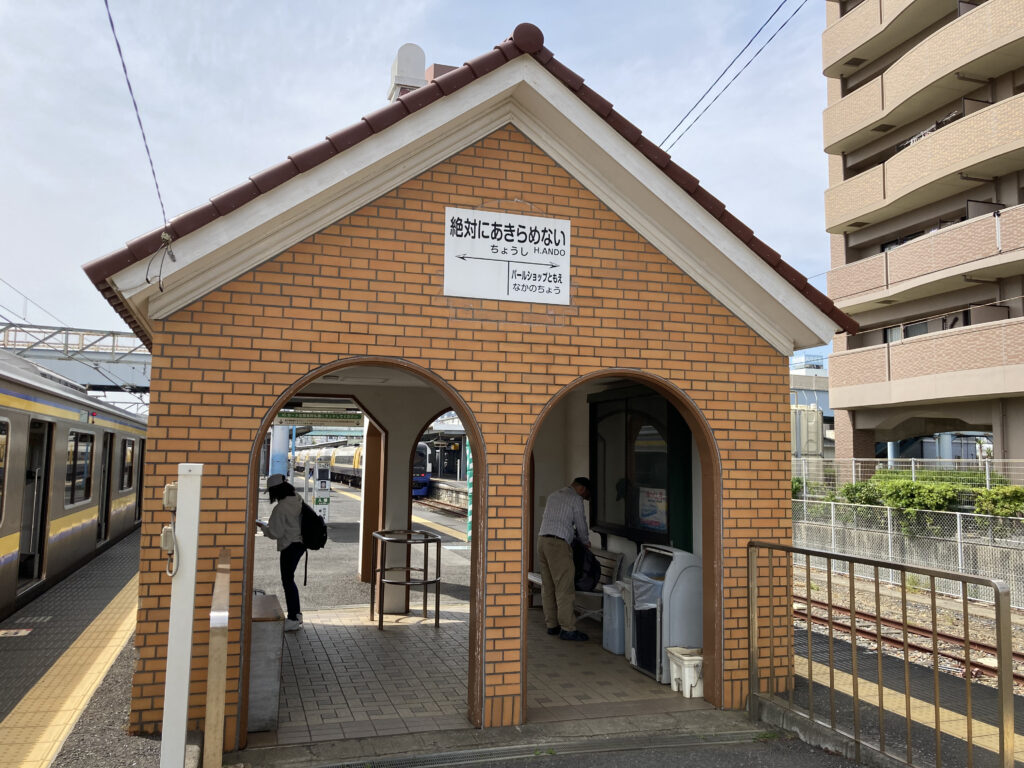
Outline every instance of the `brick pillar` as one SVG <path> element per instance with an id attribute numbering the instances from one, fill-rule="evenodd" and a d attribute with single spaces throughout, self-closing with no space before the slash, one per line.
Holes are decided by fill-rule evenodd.
<path id="1" fill-rule="evenodd" d="M 835 410 L 835 459 L 864 458 L 874 458 L 875 452 L 875 438 L 873 430 L 855 429 L 853 423 L 853 411 Z"/>

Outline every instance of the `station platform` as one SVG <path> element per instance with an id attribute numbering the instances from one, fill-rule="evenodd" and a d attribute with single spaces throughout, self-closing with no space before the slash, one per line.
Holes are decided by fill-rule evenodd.
<path id="1" fill-rule="evenodd" d="M 498 764 L 532 754 L 562 755 L 567 761 L 589 752 L 588 764 L 603 765 L 597 753 L 700 750 L 702 755 L 739 755 L 760 765 L 848 766 L 854 762 L 792 740 L 762 723 L 749 722 L 744 713 L 715 710 L 703 701 L 686 699 L 641 675 L 600 646 L 600 627 L 584 626 L 593 639 L 583 644 L 564 643 L 545 634 L 540 610 L 529 611 L 527 724 L 515 727 L 475 730 L 465 717 L 465 668 L 468 603 L 451 594 L 442 603 L 440 629 L 416 615 L 390 617 L 381 633 L 363 605 L 308 607 L 303 631 L 287 636 L 279 724 L 275 731 L 249 734 L 248 749 L 225 756 L 225 765 L 318 767 L 387 759 L 389 765 L 479 764 L 486 757 Z M 0 623 L 0 765 L 33 768 L 156 764 L 118 760 L 117 740 L 141 742 L 116 721 L 125 717 L 130 692 L 131 638 L 136 618 L 138 546 L 137 531 L 112 547 L 19 612 Z M 104 708 L 98 714 L 110 733 L 98 739 L 110 759 L 81 760 L 60 750 L 74 728 L 69 750 L 89 716 L 75 726 L 95 695 Z M 416 523 L 446 531 L 446 516 L 420 509 Z M 115 675 L 104 676 L 118 657 L 122 688 L 105 693 Z M 465 535 L 449 527 L 452 565 Z M 159 743 L 147 738 L 148 755 Z M 335 531 L 346 531 L 340 519 Z"/>
<path id="2" fill-rule="evenodd" d="M 30 768 L 45 768 L 50 765 L 113 662 L 132 635 L 136 621 L 138 586 L 139 533 L 137 529 L 0 624 L 0 742 L 3 746 L 2 765 Z"/>

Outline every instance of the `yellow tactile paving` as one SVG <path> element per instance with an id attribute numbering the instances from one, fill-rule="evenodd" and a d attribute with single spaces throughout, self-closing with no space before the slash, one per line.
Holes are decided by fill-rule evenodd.
<path id="1" fill-rule="evenodd" d="M 49 768 L 85 707 L 133 631 L 137 608 L 138 578 L 137 574 L 94 620 L 0 724 L 0 742 L 4 749 L 3 765 L 13 768 Z"/>
<path id="2" fill-rule="evenodd" d="M 832 670 L 826 665 L 815 662 L 812 666 L 813 681 L 827 685 L 830 673 L 834 674 L 835 689 L 852 697 L 853 676 L 839 670 Z M 972 719 L 972 740 L 975 746 L 999 754 L 999 732 L 997 727 Z M 965 715 L 939 707 L 941 731 L 965 742 L 967 739 L 967 719 Z M 935 721 L 935 708 L 931 703 L 912 697 L 910 701 L 911 720 L 933 728 Z M 906 717 L 906 700 L 903 693 L 892 689 L 882 688 L 884 710 L 902 717 Z M 863 679 L 858 679 L 858 695 L 861 700 L 878 706 L 878 685 Z M 1024 734 L 1015 734 L 1013 751 L 1016 760 L 1024 760 Z M 807 658 L 794 657 L 794 673 L 807 679 Z"/>
<path id="3" fill-rule="evenodd" d="M 411 518 L 412 522 L 428 527 L 453 537 L 464 542 L 468 540 L 468 535 L 465 531 L 461 531 L 427 519 L 414 515 Z M 361 495 L 345 491 L 339 491 L 340 495 L 346 496 L 360 501 Z"/>
<path id="4" fill-rule="evenodd" d="M 458 530 L 428 519 L 413 515 L 411 518 L 412 522 L 428 527 L 464 542 L 468 540 L 468 536 L 466 532 Z"/>

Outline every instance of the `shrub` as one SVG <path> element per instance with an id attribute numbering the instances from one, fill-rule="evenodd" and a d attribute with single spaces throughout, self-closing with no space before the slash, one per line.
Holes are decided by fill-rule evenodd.
<path id="1" fill-rule="evenodd" d="M 870 480 L 878 482 L 893 480 L 912 480 L 925 483 L 947 483 L 977 487 L 985 487 L 986 483 L 985 471 L 963 470 L 941 470 L 919 469 L 915 471 L 890 469 L 882 467 L 876 470 Z M 991 472 L 989 476 L 989 484 L 994 487 L 1008 484 L 1007 478 L 997 472 Z"/>
<path id="2" fill-rule="evenodd" d="M 839 495 L 849 503 L 876 506 L 882 505 L 883 501 L 882 493 L 880 484 L 870 481 L 862 481 L 854 483 L 845 483 L 839 490 Z"/>
<path id="3" fill-rule="evenodd" d="M 876 484 L 880 487 L 882 499 L 887 506 L 905 510 L 922 510 L 943 511 L 953 509 L 958 503 L 961 487 L 951 483 L 921 482 L 900 479 L 886 481 Z"/>
<path id="4" fill-rule="evenodd" d="M 791 492 L 792 498 L 803 498 L 804 483 L 803 478 L 797 477 L 791 477 Z"/>
<path id="5" fill-rule="evenodd" d="M 1000 486 L 978 491 L 975 505 L 975 509 L 978 514 L 983 514 L 1004 517 L 1024 517 L 1024 487 L 1016 486 Z"/>

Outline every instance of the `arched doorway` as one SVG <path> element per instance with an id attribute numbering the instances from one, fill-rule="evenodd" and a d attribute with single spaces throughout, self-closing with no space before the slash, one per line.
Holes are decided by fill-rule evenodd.
<path id="1" fill-rule="evenodd" d="M 404 360 L 376 357 L 342 359 L 314 370 L 288 386 L 275 401 L 259 425 L 259 440 L 254 444 L 249 463 L 247 522 L 251 530 L 259 505 L 262 440 L 281 410 L 300 411 L 309 404 L 320 409 L 327 403 L 354 403 L 366 416 L 368 424 L 362 449 L 362 491 L 358 538 L 361 549 L 358 571 L 350 576 L 368 582 L 373 570 L 367 554 L 373 530 L 411 527 L 411 464 L 422 425 L 435 415 L 452 409 L 466 427 L 466 437 L 478 457 L 485 457 L 481 436 L 472 412 L 457 391 L 432 372 Z M 472 725 L 480 726 L 482 715 L 482 653 L 482 631 L 476 586 L 481 578 L 482 557 L 475 548 L 469 555 L 472 562 L 469 609 L 465 613 L 465 666 L 461 668 L 463 697 L 462 716 Z M 242 703 L 242 729 L 246 725 L 253 652 L 252 632 L 254 548 L 251 537 L 246 543 L 243 598 Z M 404 614 L 408 608 L 407 590 L 387 588 L 384 605 L 388 614 Z M 485 482 L 475 486 L 474 500 L 479 509 L 485 504 Z M 352 727 L 351 734 L 372 735 L 372 731 Z M 329 664 L 330 658 L 316 658 L 314 664 Z M 473 524 L 483 531 L 485 519 L 478 519 Z M 485 463 L 480 460 L 480 474 L 486 477 Z M 366 637 L 382 639 L 370 632 Z M 346 737 L 336 733 L 329 738 Z"/>
<path id="2" fill-rule="evenodd" d="M 673 382 L 633 369 L 611 369 L 588 374 L 563 387 L 546 406 L 530 433 L 524 468 L 524 486 L 528 488 L 523 544 L 529 569 L 536 571 L 535 545 L 547 495 L 564 486 L 575 476 L 588 475 L 595 484 L 590 513 L 592 546 L 621 556 L 625 574 L 645 543 L 695 554 L 701 561 L 702 600 L 692 620 L 700 622 L 704 663 L 704 701 L 720 707 L 722 699 L 722 668 L 721 463 L 711 428 L 693 400 Z M 523 632 L 530 638 L 528 679 L 543 687 L 547 682 L 533 675 L 540 653 L 565 653 L 564 646 L 547 642 L 544 632 L 526 627 Z M 590 624 L 591 642 L 601 643 L 602 624 Z M 527 693 L 527 720 L 532 707 L 544 705 L 540 697 Z M 541 620 L 528 604 L 523 613 L 526 623 Z M 602 667 L 609 670 L 607 653 L 601 658 Z M 618 656 L 622 669 L 629 666 L 628 660 Z M 582 695 L 598 697 L 602 694 L 589 691 Z"/>

